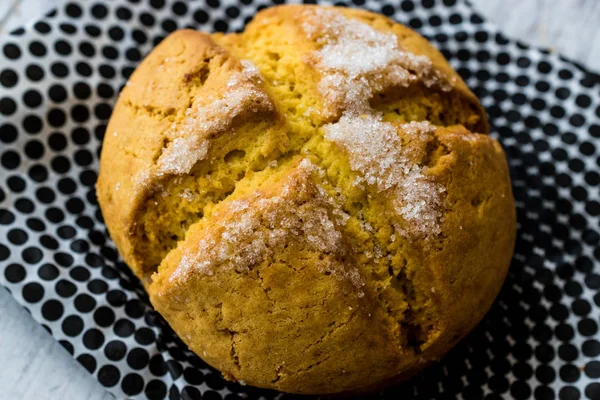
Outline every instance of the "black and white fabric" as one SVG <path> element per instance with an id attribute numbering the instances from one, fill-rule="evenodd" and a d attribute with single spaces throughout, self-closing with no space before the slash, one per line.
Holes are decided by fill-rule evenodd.
<path id="1" fill-rule="evenodd" d="M 290 398 L 294 396 L 229 383 L 188 350 L 151 306 L 141 286 L 125 266 L 107 234 L 95 196 L 98 161 L 104 130 L 119 91 L 143 56 L 172 31 L 186 27 L 210 31 L 239 31 L 257 10 L 273 4 L 264 0 L 224 0 L 186 1 L 159 0 L 99 1 L 66 2 L 35 24 L 0 38 L 0 282 L 96 379 L 118 398 L 185 399 Z M 600 77 L 556 55 L 509 40 L 472 10 L 468 2 L 452 0 L 376 1 L 354 0 L 346 5 L 379 11 L 419 31 L 439 47 L 482 101 L 489 114 L 493 136 L 503 144 L 509 160 L 518 212 L 519 229 L 515 255 L 508 278 L 496 303 L 483 322 L 445 358 L 409 382 L 379 394 L 376 398 L 550 399 L 571 400 L 600 398 L 600 224 Z"/>

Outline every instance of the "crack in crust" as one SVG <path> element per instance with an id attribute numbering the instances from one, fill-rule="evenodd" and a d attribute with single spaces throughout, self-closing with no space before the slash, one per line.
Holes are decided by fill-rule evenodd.
<path id="1" fill-rule="evenodd" d="M 238 354 L 237 355 L 235 344 L 235 337 L 237 333 L 228 329 L 225 330 L 230 334 L 231 338 L 231 349 L 230 354 L 238 373 L 241 373 L 241 367 Z"/>
<path id="2" fill-rule="evenodd" d="M 338 323 L 337 321 L 333 321 L 330 325 L 330 329 L 323 333 L 323 335 L 316 341 L 305 347 L 303 351 L 307 351 L 311 348 L 323 342 L 327 338 L 331 336 L 338 330 L 350 324 L 357 314 L 356 310 L 355 312 L 351 313 L 349 317 L 345 321 Z"/>

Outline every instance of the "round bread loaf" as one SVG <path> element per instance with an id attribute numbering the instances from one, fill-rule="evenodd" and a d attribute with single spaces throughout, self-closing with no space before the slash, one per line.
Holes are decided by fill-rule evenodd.
<path id="1" fill-rule="evenodd" d="M 124 260 L 145 285 L 153 305 L 191 349 L 229 379 L 289 392 L 322 394 L 371 390 L 407 377 L 443 355 L 482 319 L 501 287 L 511 258 L 515 236 L 515 211 L 506 161 L 501 146 L 489 137 L 485 111 L 438 51 L 416 33 L 379 15 L 359 10 L 302 6 L 280 6 L 260 12 L 242 33 L 222 35 L 185 30 L 173 33 L 146 57 L 123 89 L 105 134 L 97 191 L 106 224 Z"/>

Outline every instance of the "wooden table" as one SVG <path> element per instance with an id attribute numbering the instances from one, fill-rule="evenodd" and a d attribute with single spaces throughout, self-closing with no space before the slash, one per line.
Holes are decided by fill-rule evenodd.
<path id="1" fill-rule="evenodd" d="M 8 399 L 46 399 L 50 400 L 75 399 L 108 399 L 112 398 L 56 341 L 19 306 L 5 290 L 0 288 L 0 364 L 2 371 L 0 378 L 1 397 Z M 495 22 L 509 37 L 517 38 L 525 42 L 551 48 L 599 72 L 600 69 L 600 0 L 472 0 L 473 4 L 491 21 Z M 0 35 L 28 22 L 59 4 L 63 0 L 0 0 Z"/>

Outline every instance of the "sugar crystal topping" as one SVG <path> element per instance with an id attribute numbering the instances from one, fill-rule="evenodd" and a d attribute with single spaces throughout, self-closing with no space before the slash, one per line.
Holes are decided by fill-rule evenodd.
<path id="1" fill-rule="evenodd" d="M 298 174 L 282 187 L 281 192 L 277 195 L 266 197 L 260 192 L 256 192 L 248 199 L 231 201 L 225 210 L 232 215 L 210 230 L 194 251 L 186 250 L 170 280 L 175 281 L 186 275 L 192 269 L 208 275 L 212 274 L 217 266 L 222 270 L 235 269 L 239 271 L 247 270 L 269 258 L 279 249 L 292 244 L 302 244 L 317 251 L 332 256 L 322 261 L 322 269 L 341 279 L 349 279 L 357 288 L 364 284 L 356 269 L 337 260 L 340 257 L 346 255 L 346 248 L 343 243 L 342 235 L 337 226 L 345 223 L 345 219 L 332 210 L 338 207 L 332 199 L 322 193 L 311 179 L 309 175 L 318 169 L 309 160 L 303 160 L 298 167 Z M 298 201 L 299 195 L 304 201 Z"/>
<path id="2" fill-rule="evenodd" d="M 421 237 L 438 234 L 440 230 L 443 186 L 429 180 L 425 174 L 426 168 L 415 163 L 414 149 L 432 140 L 436 128 L 428 122 L 413 122 L 396 126 L 384 121 L 381 114 L 372 109 L 369 103 L 374 94 L 391 87 L 405 87 L 419 78 L 426 86 L 442 83 L 432 66 L 431 61 L 425 57 L 415 55 L 400 49 L 395 35 L 377 31 L 367 24 L 347 18 L 337 11 L 317 8 L 311 8 L 305 15 L 303 29 L 309 38 L 317 41 L 323 47 L 309 56 L 308 61 L 316 66 L 322 75 L 319 87 L 330 113 L 342 112 L 338 121 L 324 126 L 324 136 L 344 150 L 348 155 L 351 169 L 360 174 L 355 184 L 360 187 L 365 183 L 390 196 L 396 213 L 404 219 L 406 226 L 400 230 L 403 235 Z M 403 146 L 399 132 L 410 142 L 417 145 Z"/>
<path id="3" fill-rule="evenodd" d="M 427 57 L 413 54 L 400 48 L 397 37 L 392 33 L 386 33 L 375 30 L 369 25 L 356 20 L 346 18 L 337 11 L 320 8 L 311 8 L 305 12 L 302 27 L 309 38 L 323 46 L 308 57 L 308 62 L 317 66 L 323 76 L 318 87 L 324 98 L 330 115 L 349 106 L 355 109 L 368 110 L 369 102 L 373 95 L 392 87 L 405 87 L 418 80 L 428 87 L 438 84 L 442 90 L 448 90 L 452 87 L 446 83 L 432 66 L 432 62 Z"/>
<path id="4" fill-rule="evenodd" d="M 226 131 L 234 118 L 248 111 L 253 113 L 271 110 L 273 106 L 271 100 L 261 87 L 262 78 L 256 66 L 248 60 L 241 60 L 242 69 L 231 74 L 224 90 L 220 97 L 207 99 L 202 96 L 198 96 L 190 108 L 186 110 L 185 117 L 182 123 L 173 123 L 166 133 L 167 137 L 173 139 L 168 147 L 164 148 L 158 160 L 158 175 L 169 174 L 182 174 L 189 173 L 195 164 L 205 158 L 208 152 L 210 142 L 208 138 L 217 133 Z"/>
<path id="5" fill-rule="evenodd" d="M 179 195 L 181 198 L 189 202 L 192 202 L 195 198 L 196 197 L 194 193 L 188 188 L 185 188 Z"/>
<path id="6" fill-rule="evenodd" d="M 402 145 L 396 127 L 381 120 L 381 116 L 374 113 L 358 116 L 344 114 L 338 122 L 324 126 L 325 138 L 335 143 L 348 154 L 351 169 L 360 173 L 359 180 L 376 187 L 378 191 L 387 193 L 392 199 L 395 211 L 408 223 L 413 234 L 420 236 L 439 233 L 438 221 L 441 217 L 441 202 L 440 195 L 444 190 L 442 186 L 429 181 L 424 174 L 426 168 L 411 162 L 411 148 Z M 435 132 L 435 127 L 427 122 L 413 122 L 400 125 L 399 129 L 416 141 Z"/>

